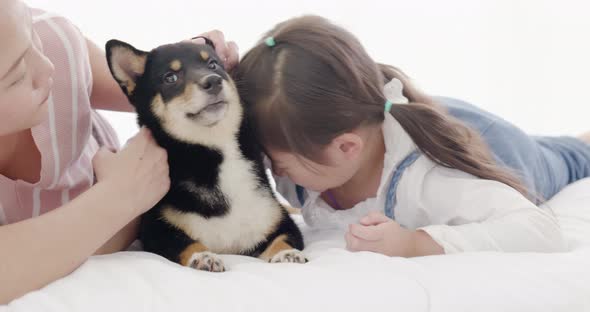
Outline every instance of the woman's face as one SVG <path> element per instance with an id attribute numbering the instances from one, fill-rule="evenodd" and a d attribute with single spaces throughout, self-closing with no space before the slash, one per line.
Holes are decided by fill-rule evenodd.
<path id="1" fill-rule="evenodd" d="M 0 119 L 0 136 L 7 135 L 33 127 L 41 123 L 47 117 L 47 105 L 52 85 L 53 65 L 43 53 L 41 42 L 32 26 L 32 19 L 30 11 L 23 3 L 17 0 L 0 0 Z"/>

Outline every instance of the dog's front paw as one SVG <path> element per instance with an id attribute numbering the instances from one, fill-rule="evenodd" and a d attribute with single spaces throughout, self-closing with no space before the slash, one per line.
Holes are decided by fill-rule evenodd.
<path id="1" fill-rule="evenodd" d="M 271 263 L 305 263 L 308 261 L 304 255 L 300 250 L 295 249 L 291 249 L 289 250 L 284 250 L 279 252 L 272 257 L 269 261 Z"/>
<path id="2" fill-rule="evenodd" d="M 193 254 L 188 262 L 188 266 L 200 270 L 214 272 L 224 272 L 225 268 L 223 262 L 219 256 L 213 253 L 209 252 L 199 252 Z"/>

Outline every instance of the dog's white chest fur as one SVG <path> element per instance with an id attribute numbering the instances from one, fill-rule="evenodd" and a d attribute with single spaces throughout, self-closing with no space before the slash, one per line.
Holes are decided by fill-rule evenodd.
<path id="1" fill-rule="evenodd" d="M 268 191 L 258 189 L 259 185 L 252 165 L 241 157 L 237 146 L 231 146 L 223 149 L 224 161 L 220 166 L 219 181 L 219 187 L 229 201 L 230 209 L 227 215 L 207 219 L 197 214 L 180 212 L 169 208 L 164 208 L 163 213 L 165 218 L 181 229 L 193 239 L 200 242 L 213 252 L 218 253 L 236 253 L 255 248 L 256 244 L 266 239 L 267 235 L 274 230 L 280 221 L 281 211 L 277 203 L 271 196 Z M 200 192 L 196 188 L 194 192 Z"/>

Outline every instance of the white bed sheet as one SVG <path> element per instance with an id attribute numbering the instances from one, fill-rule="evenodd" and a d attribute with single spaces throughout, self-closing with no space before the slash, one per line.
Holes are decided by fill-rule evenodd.
<path id="1" fill-rule="evenodd" d="M 229 271 L 225 273 L 202 272 L 182 267 L 153 254 L 141 252 L 123 252 L 112 255 L 93 257 L 71 275 L 14 301 L 8 306 L 0 307 L 0 311 L 89 311 L 339 311 L 535 311 L 590 311 L 590 178 L 567 187 L 548 203 L 558 216 L 571 251 L 558 254 L 538 254 L 528 253 L 506 254 L 487 252 L 405 259 L 388 257 L 371 253 L 350 253 L 343 249 L 344 243 L 341 232 L 315 232 L 302 225 L 307 244 L 306 252 L 311 262 L 304 265 L 294 264 L 266 264 L 257 259 L 238 256 L 223 256 Z"/>

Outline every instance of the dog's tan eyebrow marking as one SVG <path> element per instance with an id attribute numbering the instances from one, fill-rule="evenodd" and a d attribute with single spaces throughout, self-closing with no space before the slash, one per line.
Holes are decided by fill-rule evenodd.
<path id="1" fill-rule="evenodd" d="M 173 60 L 170 64 L 170 68 L 175 71 L 179 71 L 182 67 L 182 63 L 179 60 L 175 59 L 177 60 Z"/>
<path id="2" fill-rule="evenodd" d="M 203 60 L 203 61 L 207 61 L 209 59 L 209 55 L 208 52 L 204 51 L 202 51 L 201 50 L 200 55 Z"/>

